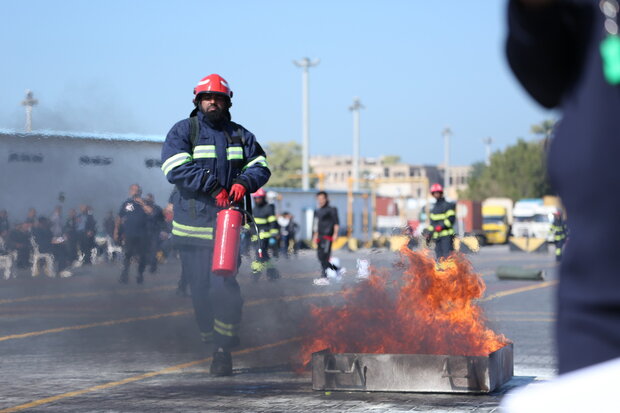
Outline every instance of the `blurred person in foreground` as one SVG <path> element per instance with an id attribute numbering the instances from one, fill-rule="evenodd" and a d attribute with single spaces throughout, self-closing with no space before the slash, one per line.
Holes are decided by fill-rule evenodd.
<path id="1" fill-rule="evenodd" d="M 221 376 L 232 375 L 232 364 L 231 349 L 239 344 L 239 332 L 243 302 L 236 276 L 223 277 L 212 274 L 213 244 L 217 213 L 233 203 L 239 205 L 245 200 L 248 207 L 247 194 L 254 192 L 265 185 L 270 176 L 265 153 L 253 134 L 240 125 L 231 121 L 230 109 L 233 93 L 225 79 L 215 73 L 200 80 L 194 89 L 194 108 L 189 117 L 178 122 L 169 131 L 162 149 L 162 169 L 168 181 L 176 186 L 171 200 L 174 205 L 174 219 L 172 225 L 172 233 L 180 253 L 183 276 L 189 280 L 195 315 L 204 342 L 214 342 L 215 350 L 210 368 L 211 374 Z"/>
<path id="2" fill-rule="evenodd" d="M 136 184 L 132 184 L 129 188 L 129 198 L 121 205 L 115 225 L 114 238 L 115 242 L 122 244 L 123 248 L 123 267 L 119 282 L 124 284 L 128 283 L 129 271 L 132 257 L 138 258 L 138 274 L 136 280 L 138 284 L 144 283 L 144 273 L 146 266 L 148 242 L 149 242 L 148 225 L 150 215 L 153 213 L 153 209 L 141 198 L 142 190 L 140 186 Z"/>
<path id="3" fill-rule="evenodd" d="M 614 220 L 617 213 L 620 190 L 620 171 L 616 167 L 620 154 L 620 40 L 617 35 L 618 2 L 614 1 L 583 0 L 579 1 L 531 0 L 510 0 L 509 5 L 509 34 L 507 42 L 508 61 L 516 77 L 531 96 L 544 107 L 561 109 L 563 115 L 551 141 L 548 157 L 548 171 L 553 186 L 561 198 L 570 219 L 571 241 L 566 244 L 561 263 L 557 302 L 556 340 L 560 378 L 541 387 L 542 398 L 530 393 L 537 402 L 528 404 L 526 392 L 522 398 L 510 399 L 510 411 L 605 411 L 614 410 L 611 404 L 601 409 L 603 401 L 615 403 L 615 393 L 603 389 L 609 371 L 615 379 L 620 375 L 620 256 L 616 242 L 618 233 Z"/>

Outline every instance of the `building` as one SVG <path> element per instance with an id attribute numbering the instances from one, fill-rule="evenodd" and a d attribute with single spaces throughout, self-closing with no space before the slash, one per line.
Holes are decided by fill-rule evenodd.
<path id="1" fill-rule="evenodd" d="M 76 208 L 81 204 L 91 205 L 100 224 L 104 215 L 111 210 L 117 212 L 123 200 L 127 199 L 129 186 L 134 183 L 141 184 L 144 193 L 153 193 L 158 204 L 166 204 L 172 188 L 161 171 L 161 149 L 163 138 L 159 141 L 149 140 L 143 137 L 126 135 L 71 134 L 58 132 L 48 133 L 19 133 L 0 131 L 0 176 L 2 176 L 0 208 L 8 210 L 10 221 L 14 223 L 25 218 L 28 208 L 34 207 L 40 215 L 49 215 L 58 204 L 63 207 L 65 216 L 68 209 Z"/>

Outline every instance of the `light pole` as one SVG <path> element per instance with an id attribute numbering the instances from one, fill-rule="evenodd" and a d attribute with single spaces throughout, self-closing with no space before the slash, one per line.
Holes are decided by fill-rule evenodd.
<path id="1" fill-rule="evenodd" d="M 25 131 L 30 133 L 32 130 L 32 109 L 34 105 L 38 104 L 38 100 L 33 98 L 33 92 L 27 88 L 26 93 L 26 97 L 21 103 L 25 108 L 26 112 L 26 116 Z"/>
<path id="2" fill-rule="evenodd" d="M 355 96 L 353 103 L 349 108 L 353 114 L 353 166 L 352 170 L 353 184 L 353 191 L 359 191 L 359 175 L 360 153 L 360 109 L 364 108 L 359 98 Z"/>
<path id="3" fill-rule="evenodd" d="M 493 140 L 491 137 L 488 137 L 483 139 L 483 143 L 485 144 L 485 149 L 486 157 L 485 162 L 487 166 L 489 166 L 491 161 L 490 162 L 491 154 L 491 147 Z"/>
<path id="4" fill-rule="evenodd" d="M 302 190 L 309 190 L 309 80 L 308 69 L 319 64 L 320 60 L 319 59 L 312 61 L 306 57 L 298 61 L 292 61 L 296 66 L 303 68 L 302 77 L 302 107 L 303 117 L 302 130 L 303 134 L 302 145 Z"/>
<path id="5" fill-rule="evenodd" d="M 450 161 L 450 138 L 452 134 L 451 128 L 447 127 L 442 131 L 442 135 L 444 138 L 444 193 L 446 193 L 449 185 Z"/>

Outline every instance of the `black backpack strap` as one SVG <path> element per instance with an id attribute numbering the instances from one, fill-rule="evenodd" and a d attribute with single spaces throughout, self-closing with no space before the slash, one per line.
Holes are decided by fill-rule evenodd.
<path id="1" fill-rule="evenodd" d="M 192 152 L 192 154 L 198 140 L 200 129 L 199 121 L 197 116 L 193 116 L 189 118 L 190 122 L 190 140 Z"/>

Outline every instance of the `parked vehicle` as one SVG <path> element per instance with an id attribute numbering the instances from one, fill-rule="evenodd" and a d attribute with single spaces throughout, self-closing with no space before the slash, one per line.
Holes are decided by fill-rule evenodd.
<path id="1" fill-rule="evenodd" d="M 553 234 L 551 230 L 551 226 L 553 222 L 554 214 L 560 209 L 554 205 L 544 205 L 543 199 L 524 199 L 516 202 L 513 211 L 514 220 L 511 233 L 514 237 L 524 237 L 545 239 L 550 242 L 553 242 Z"/>
<path id="2" fill-rule="evenodd" d="M 513 221 L 513 201 L 509 198 L 488 198 L 482 202 L 482 229 L 485 235 L 487 244 L 502 244 L 507 243 L 510 234 Z"/>

